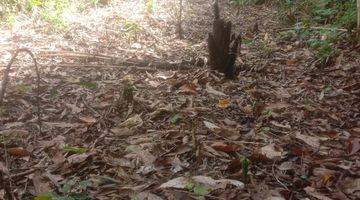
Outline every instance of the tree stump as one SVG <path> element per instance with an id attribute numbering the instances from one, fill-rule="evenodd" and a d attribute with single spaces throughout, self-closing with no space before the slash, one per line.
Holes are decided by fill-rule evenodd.
<path id="1" fill-rule="evenodd" d="M 219 9 L 218 0 L 216 0 L 214 4 L 214 17 L 213 28 L 212 33 L 209 33 L 208 39 L 207 44 L 208 42 L 209 58 L 209 65 L 211 69 L 224 73 L 226 78 L 235 78 L 235 63 L 237 55 L 238 50 L 241 45 L 241 35 L 232 34 L 232 24 L 230 21 L 228 22 L 220 18 L 220 13 Z"/>

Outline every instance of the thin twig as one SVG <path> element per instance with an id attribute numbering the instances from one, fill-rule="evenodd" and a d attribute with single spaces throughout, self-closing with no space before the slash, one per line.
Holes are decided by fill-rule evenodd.
<path id="1" fill-rule="evenodd" d="M 34 55 L 29 49 L 25 48 L 21 48 L 16 50 L 7 66 L 6 67 L 5 72 L 3 77 L 2 88 L 0 92 L 0 105 L 2 105 L 6 90 L 6 87 L 9 81 L 9 75 L 10 69 L 16 58 L 20 52 L 24 52 L 30 55 L 33 61 L 36 74 L 37 78 L 37 110 L 38 120 L 39 132 L 41 135 L 41 119 L 40 100 L 40 73 L 38 68 L 36 59 Z"/>
<path id="2" fill-rule="evenodd" d="M 178 70 L 192 68 L 194 64 L 194 62 L 185 60 L 181 60 L 177 62 L 172 62 L 161 60 L 156 60 L 156 58 L 155 57 L 153 61 L 137 59 L 128 59 L 120 57 L 107 55 L 103 54 L 94 54 L 83 52 L 61 51 L 43 51 L 38 54 L 44 57 L 53 57 L 55 56 L 72 58 L 95 59 L 106 61 L 112 65 L 124 65 L 128 67 L 129 66 L 146 67 L 156 67 L 160 69 L 180 69 Z"/>
<path id="3" fill-rule="evenodd" d="M 282 183 L 276 175 L 275 172 L 274 167 L 276 163 L 276 161 L 274 161 L 272 167 L 272 175 L 278 183 L 282 186 L 288 191 L 290 191 L 288 187 L 283 183 Z"/>
<path id="4" fill-rule="evenodd" d="M 3 175 L 3 173 L 4 172 L 0 171 L 0 188 L 4 188 L 5 192 L 5 199 L 8 200 L 12 200 L 13 198 L 13 196 L 11 192 L 10 183 L 9 185 L 8 180 L 5 179 Z"/>
<path id="5" fill-rule="evenodd" d="M 349 32 L 349 30 L 347 29 L 332 28 L 326 27 L 290 27 L 288 28 L 284 28 L 276 29 L 276 31 L 281 32 L 279 31 L 284 31 L 298 29 L 305 29 L 320 30 L 333 30 L 343 32 Z"/>
<path id="6" fill-rule="evenodd" d="M 11 177 L 8 175 L 9 178 L 5 179 L 2 170 L 0 170 L 0 188 L 4 188 L 5 192 L 5 198 L 9 200 L 12 200 L 13 194 L 12 196 L 11 189 Z M 4 148 L 4 152 L 5 162 L 6 167 L 8 167 L 8 160 L 7 147 L 5 141 L 3 144 Z"/>

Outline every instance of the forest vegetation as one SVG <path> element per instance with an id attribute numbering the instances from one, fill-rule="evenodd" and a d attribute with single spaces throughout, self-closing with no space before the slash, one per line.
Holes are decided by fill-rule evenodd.
<path id="1" fill-rule="evenodd" d="M 304 200 L 360 199 L 360 0 L 25 0 L 0 0 L 0 200 L 52 200 L 129 199 L 134 200 L 201 199 Z"/>

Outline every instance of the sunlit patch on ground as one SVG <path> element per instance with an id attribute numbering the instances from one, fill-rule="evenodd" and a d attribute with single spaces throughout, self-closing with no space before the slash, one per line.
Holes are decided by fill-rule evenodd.
<path id="1" fill-rule="evenodd" d="M 209 70 L 204 62 L 196 66 L 194 60 L 207 57 L 206 38 L 211 26 L 213 17 L 210 0 L 184 0 L 184 40 L 179 40 L 176 30 L 178 5 L 174 1 L 158 0 L 152 8 L 144 1 L 128 0 L 114 1 L 108 5 L 100 5 L 80 11 L 70 7 L 62 16 L 66 27 L 59 29 L 35 15 L 31 17 L 19 15 L 11 28 L 0 29 L 0 74 L 11 58 L 11 54 L 19 47 L 25 47 L 34 52 L 41 70 L 40 95 L 37 100 L 36 76 L 29 56 L 20 55 L 12 68 L 4 102 L 0 107 L 0 171 L 11 174 L 11 191 L 21 199 L 41 197 L 43 191 L 54 191 L 62 198 L 74 194 L 101 199 L 160 199 L 190 199 L 199 198 L 229 199 L 233 197 L 241 199 L 286 199 L 285 196 L 293 196 L 299 199 L 339 190 L 350 193 L 357 190 L 358 177 L 352 175 L 358 168 L 360 140 L 352 138 L 359 136 L 359 76 L 358 61 L 347 62 L 346 56 L 337 58 L 340 65 L 330 67 L 327 71 L 315 70 L 311 72 L 305 67 L 313 54 L 299 43 L 284 40 L 276 34 L 280 24 L 275 20 L 275 9 L 270 6 L 244 6 L 239 12 L 226 1 L 220 1 L 224 16 L 234 22 L 234 30 L 243 35 L 243 42 L 238 60 L 240 73 L 236 80 L 224 80 L 223 75 Z M 258 34 L 249 31 L 256 21 L 260 23 Z M 352 190 L 339 189 L 337 180 L 345 177 L 344 187 Z M 37 120 L 39 102 L 42 121 Z M 0 199 L 5 194 L 0 187 Z"/>

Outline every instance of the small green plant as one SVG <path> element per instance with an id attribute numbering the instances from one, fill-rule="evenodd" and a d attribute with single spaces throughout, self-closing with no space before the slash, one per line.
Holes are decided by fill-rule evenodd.
<path id="1" fill-rule="evenodd" d="M 183 116 L 179 113 L 178 113 L 174 115 L 170 118 L 170 123 L 173 125 L 177 124 L 180 120 L 181 121 L 182 118 L 183 120 Z"/>
<path id="2" fill-rule="evenodd" d="M 146 0 L 146 11 L 148 14 L 152 14 L 154 12 L 156 3 L 156 0 Z"/>
<path id="3" fill-rule="evenodd" d="M 43 5 L 43 2 L 40 0 L 28 0 L 25 6 L 25 9 L 29 12 L 31 12 L 32 11 L 34 7 L 39 7 Z"/>
<path id="4" fill-rule="evenodd" d="M 140 25 L 134 22 L 133 22 L 126 20 L 123 22 L 123 26 L 121 32 L 122 36 L 128 39 L 135 39 L 137 36 L 139 32 L 141 32 L 142 29 Z"/>
<path id="5" fill-rule="evenodd" d="M 270 133 L 271 132 L 271 128 L 269 127 L 262 127 L 261 130 L 261 132 L 266 133 Z"/>
<path id="6" fill-rule="evenodd" d="M 332 90 L 332 86 L 331 85 L 327 85 L 321 92 L 319 96 L 319 100 L 322 100 L 325 96 L 325 94 L 330 92 Z"/>
<path id="7" fill-rule="evenodd" d="M 210 193 L 211 191 L 211 189 L 200 184 L 195 184 L 190 182 L 185 185 L 185 189 L 194 193 L 195 195 L 200 196 L 204 196 Z"/>
<path id="8" fill-rule="evenodd" d="M 79 82 L 76 83 L 76 84 L 84 87 L 90 89 L 96 89 L 97 88 L 97 84 L 93 82 L 81 81 Z"/>
<path id="9" fill-rule="evenodd" d="M 270 58 L 271 57 L 273 53 L 273 49 L 266 43 L 268 42 L 264 42 L 262 41 L 258 43 L 258 51 L 261 57 L 268 58 Z"/>
<path id="10" fill-rule="evenodd" d="M 295 32 L 294 30 L 291 30 L 287 31 L 278 32 L 280 33 L 278 34 L 281 40 L 289 41 L 295 36 Z"/>
<path id="11" fill-rule="evenodd" d="M 231 3 L 236 6 L 238 6 L 236 7 L 240 6 L 251 3 L 252 0 L 231 0 Z"/>
<path id="12" fill-rule="evenodd" d="M 263 114 L 267 117 L 269 118 L 273 116 L 273 114 L 274 114 L 272 109 L 268 109 L 264 110 L 262 114 Z"/>
<path id="13" fill-rule="evenodd" d="M 249 168 L 251 164 L 251 161 L 247 158 L 245 157 L 241 159 L 242 172 L 243 172 L 244 177 L 247 177 L 248 176 Z"/>
<path id="14" fill-rule="evenodd" d="M 278 0 L 279 15 L 280 19 L 285 22 L 292 24 L 300 22 L 307 21 L 311 24 L 322 24 L 320 25 L 328 24 L 332 26 L 338 27 L 338 26 L 352 30 L 356 29 L 357 17 L 356 4 L 356 0 L 296 0 Z"/>
<path id="15" fill-rule="evenodd" d="M 193 189 L 194 194 L 198 196 L 204 196 L 210 193 L 211 191 L 211 189 L 202 185 L 196 185 Z"/>
<path id="16" fill-rule="evenodd" d="M 55 89 L 57 88 L 51 88 L 49 91 L 49 97 L 51 100 L 55 100 L 59 95 L 59 92 Z"/>
<path id="17" fill-rule="evenodd" d="M 231 3 L 235 5 L 235 6 L 239 6 L 243 5 L 252 4 L 258 5 L 262 4 L 266 2 L 266 0 L 231 0 Z"/>
<path id="18" fill-rule="evenodd" d="M 66 144 L 63 148 L 64 151 L 67 152 L 79 154 L 84 153 L 88 150 L 85 148 L 75 147 L 67 145 Z"/>
<path id="19" fill-rule="evenodd" d="M 38 195 L 33 199 L 37 200 L 91 200 L 92 198 L 87 194 L 85 192 L 87 188 L 92 186 L 92 182 L 89 180 L 80 181 L 77 179 L 72 179 L 63 184 L 61 188 L 60 189 L 61 195 L 59 195 L 53 192 Z"/>
<path id="20" fill-rule="evenodd" d="M 310 46 L 313 51 L 315 55 L 315 57 L 318 61 L 318 64 L 321 65 L 327 64 L 327 63 L 331 57 L 334 53 L 335 50 L 333 46 L 328 40 L 312 39 L 309 42 Z"/>
<path id="21" fill-rule="evenodd" d="M 47 1 L 43 1 L 41 5 L 42 9 L 41 8 L 40 13 L 44 20 L 48 22 L 54 26 L 54 28 L 62 30 L 67 28 L 68 24 L 64 21 L 62 15 L 66 9 L 70 7 L 70 1 L 68 0 L 49 0 Z"/>

